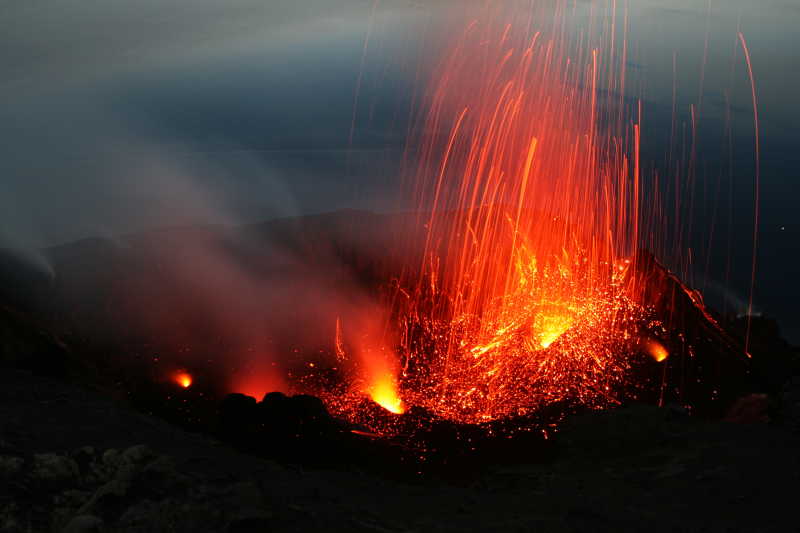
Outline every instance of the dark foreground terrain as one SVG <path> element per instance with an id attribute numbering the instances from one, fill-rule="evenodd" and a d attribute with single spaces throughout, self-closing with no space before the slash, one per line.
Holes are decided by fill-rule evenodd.
<path id="1" fill-rule="evenodd" d="M 781 424 L 700 421 L 675 408 L 633 407 L 575 418 L 557 437 L 558 455 L 553 461 L 490 468 L 458 482 L 426 478 L 402 482 L 352 468 L 309 470 L 245 455 L 204 436 L 188 433 L 157 419 L 133 411 L 92 390 L 62 380 L 6 368 L 0 374 L 0 532 L 57 531 L 362 531 L 366 532 L 453 531 L 800 531 L 796 503 L 800 472 L 797 431 L 798 387 L 788 385 L 782 399 Z"/>

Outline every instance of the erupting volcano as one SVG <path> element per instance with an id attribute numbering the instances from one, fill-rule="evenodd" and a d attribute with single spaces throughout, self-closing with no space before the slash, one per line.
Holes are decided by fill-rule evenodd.
<path id="1" fill-rule="evenodd" d="M 796 308 L 800 232 L 789 178 L 800 164 L 792 126 L 800 120 L 791 96 L 794 38 L 800 13 L 782 4 L 608 0 L 471 0 L 429 1 L 301 0 L 294 2 L 65 2 L 10 2 L 1 10 L 12 31 L 0 32 L 6 76 L 6 149 L 0 231 L 0 533 L 23 531 L 225 531 L 596 531 L 679 530 L 782 531 L 798 525 L 790 486 L 800 480 L 800 350 Z"/>
<path id="2" fill-rule="evenodd" d="M 609 67 L 601 63 L 599 49 L 580 49 L 580 43 L 571 43 L 561 23 L 533 32 L 540 14 L 534 13 L 529 24 L 498 26 L 477 22 L 470 26 L 440 67 L 427 126 L 433 132 L 452 124 L 445 144 L 434 138 L 423 141 L 416 187 L 417 203 L 425 215 L 426 245 L 416 282 L 400 282 L 411 287 L 399 313 L 408 318 L 402 354 L 411 383 L 409 399 L 446 418 L 470 423 L 523 414 L 549 403 L 571 397 L 592 406 L 610 403 L 628 365 L 627 358 L 647 311 L 638 303 L 635 280 L 629 273 L 638 243 L 640 193 L 638 157 L 639 126 L 627 124 L 618 96 L 599 103 L 601 73 L 617 72 L 613 56 Z"/>
<path id="3" fill-rule="evenodd" d="M 457 423 L 481 423 L 526 415 L 560 401 L 592 408 L 610 407 L 652 385 L 632 378 L 632 371 L 645 364 L 663 364 L 670 352 L 658 338 L 670 334 L 666 320 L 675 310 L 659 309 L 654 294 L 664 293 L 664 286 L 653 287 L 652 269 L 661 267 L 649 255 L 668 239 L 657 218 L 658 179 L 643 180 L 640 162 L 641 105 L 625 100 L 627 26 L 615 28 L 613 15 L 606 27 L 569 28 L 566 2 L 557 2 L 555 17 L 533 7 L 529 20 L 506 22 L 495 7 L 469 24 L 436 67 L 427 106 L 407 153 L 414 166 L 408 189 L 418 213 L 405 234 L 424 239 L 423 253 L 408 260 L 386 300 L 390 311 L 385 330 L 393 333 L 397 375 L 369 364 L 360 390 L 394 414 L 412 406 Z M 351 396 L 325 396 L 333 411 L 361 422 L 365 419 Z M 670 276 L 703 317 L 716 324 L 704 310 L 700 297 Z M 337 334 L 337 354 L 346 353 Z"/>
<path id="4" fill-rule="evenodd" d="M 640 164 L 642 104 L 625 96 L 627 53 L 627 15 L 618 29 L 615 5 L 603 24 L 574 25 L 569 2 L 530 7 L 528 20 L 506 20 L 502 8 L 490 5 L 456 38 L 434 70 L 425 106 L 408 145 L 409 176 L 407 189 L 416 213 L 403 231 L 422 252 L 409 256 L 385 293 L 386 316 L 380 349 L 353 346 L 362 372 L 348 392 L 324 396 L 332 411 L 380 432 L 385 429 L 386 419 L 375 420 L 354 397 L 365 394 L 394 414 L 417 407 L 432 416 L 461 424 L 479 424 L 528 416 L 556 403 L 598 409 L 644 398 L 663 402 L 670 377 L 666 366 L 673 350 L 682 358 L 694 359 L 698 343 L 711 342 L 716 356 L 736 359 L 722 364 L 741 365 L 746 351 L 725 333 L 696 294 L 661 264 L 680 264 L 681 257 L 664 256 L 669 239 L 659 194 L 658 175 L 643 175 Z M 708 378 L 708 365 L 698 364 L 692 371 L 681 361 L 682 382 L 670 384 L 675 398 L 687 405 L 691 378 L 698 383 Z M 350 352 L 343 346 L 337 325 L 337 354 L 343 359 Z"/>

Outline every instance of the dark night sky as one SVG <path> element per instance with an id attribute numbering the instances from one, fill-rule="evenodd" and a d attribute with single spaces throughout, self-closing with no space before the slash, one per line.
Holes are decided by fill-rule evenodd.
<path id="1" fill-rule="evenodd" d="M 231 224 L 350 207 L 384 210 L 394 207 L 406 125 L 417 69 L 433 54 L 444 23 L 464 1 L 380 1 L 374 11 L 372 0 L 306 0 L 291 2 L 184 0 L 113 1 L 67 0 L 56 2 L 6 2 L 0 5 L 0 183 L 0 245 L 30 248 L 95 235 L 112 235 L 155 226 L 207 222 Z M 759 310 L 778 317 L 790 339 L 800 341 L 794 302 L 800 300 L 797 240 L 800 236 L 794 180 L 800 160 L 795 130 L 800 118 L 794 95 L 800 84 L 796 30 L 800 23 L 800 5 L 790 0 L 712 0 L 710 15 L 705 0 L 630 0 L 630 95 L 644 99 L 644 152 L 657 166 L 663 159 L 664 132 L 670 129 L 673 79 L 677 83 L 679 120 L 687 120 L 689 104 L 698 102 L 703 53 L 708 35 L 708 56 L 703 84 L 699 170 L 713 184 L 727 154 L 722 149 L 724 90 L 732 96 L 734 157 L 733 250 L 734 273 L 725 292 L 731 299 L 746 299 L 753 196 L 753 116 L 747 76 L 736 35 L 740 27 L 750 47 L 758 90 L 762 135 L 762 218 L 756 303 Z M 724 261 L 712 250 L 713 262 L 705 288 L 714 293 Z M 349 145 L 355 86 L 362 73 L 353 142 Z M 697 214 L 699 225 L 709 224 L 710 201 Z M 370 45 L 362 59 L 364 38 L 370 30 Z M 673 53 L 677 62 L 677 77 L 673 76 Z"/>

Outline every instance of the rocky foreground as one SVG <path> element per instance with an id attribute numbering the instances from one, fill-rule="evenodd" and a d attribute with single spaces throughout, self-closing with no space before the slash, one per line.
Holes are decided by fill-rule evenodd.
<path id="1" fill-rule="evenodd" d="M 556 460 L 491 467 L 460 481 L 409 477 L 401 481 L 351 468 L 337 470 L 309 470 L 241 454 L 204 436 L 187 433 L 162 421 L 131 410 L 94 391 L 64 381 L 6 368 L 0 372 L 0 530 L 4 533 L 38 531 L 90 532 L 309 531 L 419 532 L 430 531 L 800 531 L 796 508 L 797 487 L 800 482 L 800 438 L 797 431 L 800 383 L 789 383 L 770 422 L 758 422 L 745 403 L 739 410 L 740 422 L 702 422 L 677 408 L 634 407 L 584 416 L 569 423 L 557 437 L 559 450 Z"/>

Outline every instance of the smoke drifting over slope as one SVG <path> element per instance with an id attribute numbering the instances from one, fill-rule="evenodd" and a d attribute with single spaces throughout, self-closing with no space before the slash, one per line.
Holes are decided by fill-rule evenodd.
<path id="1" fill-rule="evenodd" d="M 374 364 L 377 345 L 386 316 L 374 291 L 376 271 L 397 255 L 385 253 L 385 238 L 392 233 L 383 216 L 380 228 L 368 222 L 378 219 L 367 213 L 354 212 L 310 217 L 281 219 L 258 225 L 230 228 L 212 226 L 152 231 L 113 241 L 87 240 L 50 249 L 46 252 L 56 272 L 54 287 L 56 313 L 76 332 L 95 341 L 109 367 L 134 368 L 156 380 L 168 380 L 179 369 L 211 379 L 218 390 L 243 392 L 259 397 L 272 390 L 292 390 L 286 377 L 299 376 L 314 364 L 335 367 L 357 379 Z M 334 341 L 339 327 L 346 343 L 369 347 L 347 360 L 335 361 Z"/>

